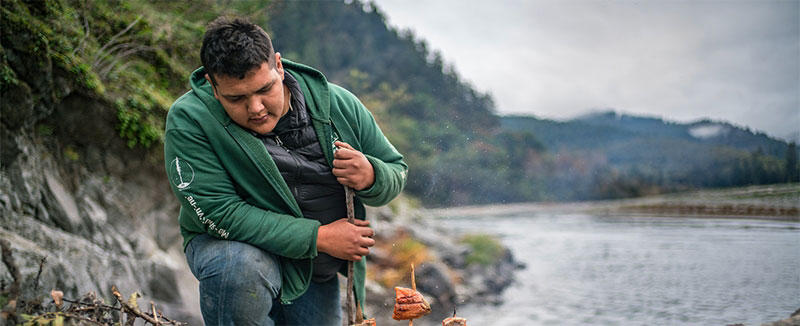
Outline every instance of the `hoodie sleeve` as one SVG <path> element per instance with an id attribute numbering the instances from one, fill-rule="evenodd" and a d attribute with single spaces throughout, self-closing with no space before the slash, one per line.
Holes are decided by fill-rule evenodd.
<path id="1" fill-rule="evenodd" d="M 297 259 L 304 258 L 312 258 L 317 255 L 316 246 L 317 231 L 320 224 L 315 220 L 297 218 L 252 205 L 240 196 L 232 179 L 218 157 L 216 152 L 204 134 L 181 129 L 169 129 L 165 135 L 165 164 L 171 187 L 181 205 L 180 222 L 182 229 L 191 233 L 200 233 L 205 232 L 217 238 L 244 242 L 281 256 Z"/>
<path id="2" fill-rule="evenodd" d="M 371 187 L 355 192 L 363 203 L 372 206 L 386 205 L 402 191 L 406 183 L 408 167 L 404 161 L 402 156 L 384 135 L 370 111 L 353 94 L 338 86 L 331 84 L 342 112 L 344 115 L 358 140 L 359 149 L 367 158 L 374 170 L 375 176 L 375 181 Z"/>

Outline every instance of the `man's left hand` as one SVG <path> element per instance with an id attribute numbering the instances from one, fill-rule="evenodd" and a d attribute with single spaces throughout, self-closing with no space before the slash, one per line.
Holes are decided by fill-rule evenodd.
<path id="1" fill-rule="evenodd" d="M 356 150 L 348 144 L 343 142 L 338 141 L 333 144 L 339 148 L 334 153 L 333 168 L 332 173 L 336 176 L 339 183 L 357 190 L 362 190 L 371 187 L 375 179 L 373 167 L 364 154 Z"/>

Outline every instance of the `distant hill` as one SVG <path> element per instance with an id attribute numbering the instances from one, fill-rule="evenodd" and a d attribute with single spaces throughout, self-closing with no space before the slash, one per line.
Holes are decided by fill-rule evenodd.
<path id="1" fill-rule="evenodd" d="M 502 116 L 501 121 L 503 129 L 519 131 L 523 130 L 531 132 L 550 149 L 582 149 L 604 147 L 615 147 L 634 138 L 663 139 L 680 140 L 694 144 L 726 146 L 750 152 L 759 151 L 763 154 L 783 158 L 787 149 L 787 143 L 762 133 L 756 133 L 748 129 L 736 126 L 726 122 L 719 122 L 706 119 L 689 123 L 676 123 L 657 118 L 616 113 L 612 110 L 584 115 L 564 122 L 525 116 Z"/>
<path id="2" fill-rule="evenodd" d="M 501 129 L 507 132 L 530 132 L 554 155 L 567 155 L 571 157 L 591 157 L 594 164 L 606 165 L 615 172 L 666 191 L 688 187 L 718 187 L 775 182 L 781 182 L 785 177 L 785 162 L 789 143 L 724 122 L 705 120 L 688 123 L 675 123 L 658 118 L 621 114 L 610 111 L 589 114 L 566 121 L 557 121 L 525 116 L 501 116 Z"/>

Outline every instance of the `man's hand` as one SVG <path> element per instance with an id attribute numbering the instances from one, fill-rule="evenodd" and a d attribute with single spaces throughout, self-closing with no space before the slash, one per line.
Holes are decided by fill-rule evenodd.
<path id="1" fill-rule="evenodd" d="M 354 224 L 349 223 L 346 218 L 342 218 L 331 223 L 319 227 L 317 238 L 317 251 L 329 254 L 334 257 L 351 261 L 360 261 L 362 256 L 369 254 L 369 248 L 375 244 L 374 235 L 374 231 L 369 226 L 369 221 L 356 219 Z"/>
<path id="2" fill-rule="evenodd" d="M 334 156 L 332 173 L 336 176 L 339 183 L 357 190 L 362 190 L 371 187 L 375 179 L 373 167 L 364 154 L 354 149 L 347 143 L 337 141 L 333 144 L 339 148 L 335 151 Z"/>

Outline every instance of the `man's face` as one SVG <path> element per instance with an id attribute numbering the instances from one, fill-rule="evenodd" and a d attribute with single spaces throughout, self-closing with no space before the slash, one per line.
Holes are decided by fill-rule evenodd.
<path id="1" fill-rule="evenodd" d="M 263 135 L 272 131 L 281 117 L 289 110 L 289 95 L 282 82 L 284 78 L 284 73 L 279 54 L 276 53 L 276 68 L 272 69 L 266 61 L 257 69 L 250 70 L 243 79 L 229 76 L 214 76 L 217 83 L 213 88 L 215 96 L 221 103 L 227 113 L 235 123 L 247 129 Z"/>

